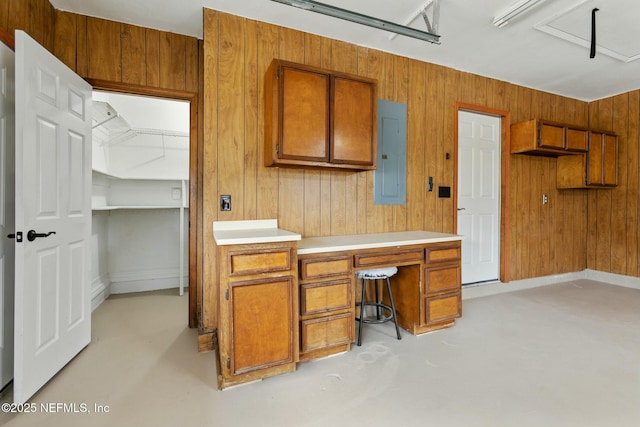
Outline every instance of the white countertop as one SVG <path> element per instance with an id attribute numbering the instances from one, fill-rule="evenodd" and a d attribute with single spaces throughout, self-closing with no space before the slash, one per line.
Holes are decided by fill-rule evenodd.
<path id="1" fill-rule="evenodd" d="M 372 248 L 389 247 L 418 244 L 445 242 L 462 240 L 463 236 L 452 234 L 423 231 L 412 231 L 364 234 L 338 236 L 318 237 L 309 237 L 303 238 L 297 243 L 298 251 L 298 255 Z"/>
<path id="2" fill-rule="evenodd" d="M 213 233 L 215 241 L 217 245 L 225 245 L 246 244 L 297 241 L 301 239 L 302 235 L 278 228 L 277 219 L 269 220 L 229 221 L 217 221 L 213 222 Z"/>

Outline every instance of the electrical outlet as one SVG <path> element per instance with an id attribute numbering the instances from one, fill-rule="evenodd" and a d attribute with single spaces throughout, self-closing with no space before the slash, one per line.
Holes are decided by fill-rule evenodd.
<path id="1" fill-rule="evenodd" d="M 180 200 L 182 195 L 181 188 L 175 187 L 173 188 L 172 189 L 171 196 L 173 200 Z"/>
<path id="2" fill-rule="evenodd" d="M 231 211 L 231 195 L 221 195 L 220 198 L 220 210 L 223 211 Z"/>
<path id="3" fill-rule="evenodd" d="M 548 196 L 549 195 L 543 194 L 542 201 L 543 205 L 544 205 L 548 204 L 549 201 Z"/>

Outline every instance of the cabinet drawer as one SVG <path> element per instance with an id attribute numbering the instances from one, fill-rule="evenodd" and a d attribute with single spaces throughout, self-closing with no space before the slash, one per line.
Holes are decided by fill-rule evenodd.
<path id="1" fill-rule="evenodd" d="M 427 294 L 451 290 L 452 291 L 459 291 L 461 284 L 461 267 L 459 263 L 458 264 L 426 268 L 425 271 L 425 291 Z"/>
<path id="2" fill-rule="evenodd" d="M 354 325 L 353 313 L 342 314 L 303 321 L 301 322 L 300 345 L 300 349 L 302 353 L 343 344 L 349 343 L 353 341 Z"/>
<path id="3" fill-rule="evenodd" d="M 461 248 L 459 243 L 443 246 L 426 247 L 426 263 L 432 263 L 449 261 L 453 260 L 457 260 L 461 258 Z"/>
<path id="4" fill-rule="evenodd" d="M 293 250 L 289 247 L 281 248 L 256 249 L 229 251 L 227 258 L 229 276 L 249 275 L 268 272 L 287 271 L 292 269 Z"/>
<path id="5" fill-rule="evenodd" d="M 321 283 L 305 284 L 301 285 L 300 290 L 300 313 L 302 316 L 344 309 L 349 309 L 351 306 L 351 279 L 344 279 L 335 281 Z"/>
<path id="6" fill-rule="evenodd" d="M 352 257 L 347 255 L 343 256 L 340 256 L 324 258 L 312 258 L 300 260 L 300 276 L 301 280 L 305 280 L 330 277 L 333 276 L 350 276 L 352 273 Z"/>
<path id="7" fill-rule="evenodd" d="M 435 297 L 429 297 L 425 299 L 425 322 L 428 324 L 457 318 L 461 316 L 461 296 L 460 292 L 455 294 L 446 295 Z"/>
<path id="8" fill-rule="evenodd" d="M 391 265 L 396 265 L 404 263 L 418 262 L 424 260 L 424 249 L 420 248 L 414 248 L 416 249 L 396 250 L 391 250 L 383 252 L 376 252 L 357 254 L 355 256 L 355 267 L 361 267 Z"/>

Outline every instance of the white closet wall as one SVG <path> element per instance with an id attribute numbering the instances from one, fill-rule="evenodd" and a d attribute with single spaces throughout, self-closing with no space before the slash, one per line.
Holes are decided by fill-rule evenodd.
<path id="1" fill-rule="evenodd" d="M 110 294 L 172 288 L 188 283 L 188 235 L 189 111 L 189 103 L 95 92 L 93 99 L 111 108 L 107 114 L 94 120 L 95 125 L 106 118 L 108 123 L 95 127 L 93 146 L 93 232 L 94 244 L 93 267 L 93 301 L 94 307 Z M 114 112 L 119 116 L 112 119 Z"/>

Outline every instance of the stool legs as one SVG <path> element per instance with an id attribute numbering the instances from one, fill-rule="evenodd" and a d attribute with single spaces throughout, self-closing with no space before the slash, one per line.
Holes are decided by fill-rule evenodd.
<path id="1" fill-rule="evenodd" d="M 390 303 L 390 307 L 383 304 L 379 294 L 377 279 L 373 279 L 375 291 L 375 302 L 371 303 L 366 303 L 366 279 L 362 279 L 360 306 L 360 317 L 355 319 L 359 322 L 358 329 L 358 334 L 357 345 L 361 347 L 362 327 L 363 323 L 382 323 L 390 320 L 394 322 L 398 341 L 401 337 L 397 320 L 397 316 L 389 277 L 385 277 Z M 368 305 L 374 306 L 376 310 L 376 320 L 365 320 L 365 307 Z M 381 311 L 384 307 L 391 312 L 390 316 L 386 318 L 382 319 Z"/>
<path id="2" fill-rule="evenodd" d="M 390 280 L 387 276 L 386 280 L 388 293 L 390 301 L 392 314 L 392 318 L 394 323 L 397 335 L 397 339 L 400 340 L 401 338 L 400 330 L 399 329 L 397 319 L 395 306 L 393 298 L 393 295 L 391 289 Z"/>
<path id="3" fill-rule="evenodd" d="M 373 281 L 375 292 L 375 302 L 380 304 L 381 300 L 379 296 L 379 286 L 378 279 L 374 279 Z M 381 306 L 377 305 L 376 306 L 376 319 L 379 320 L 381 319 Z"/>
<path id="4" fill-rule="evenodd" d="M 358 329 L 358 334 L 357 345 L 361 347 L 362 328 L 365 311 L 364 313 L 366 297 L 365 293 L 366 289 L 366 280 L 362 280 L 360 307 L 360 315 L 359 319 L 357 319 L 359 324 Z"/>

